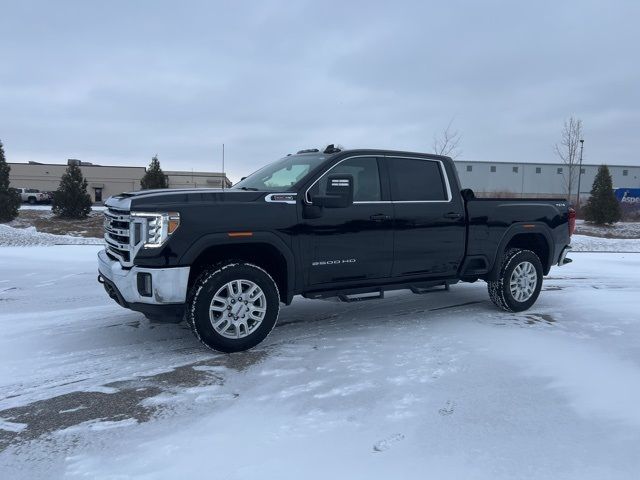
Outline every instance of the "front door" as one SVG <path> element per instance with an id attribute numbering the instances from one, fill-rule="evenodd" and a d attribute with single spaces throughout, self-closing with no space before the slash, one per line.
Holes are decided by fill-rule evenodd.
<path id="1" fill-rule="evenodd" d="M 302 201 L 312 200 L 313 195 L 325 195 L 328 174 L 348 174 L 354 177 L 354 204 L 345 208 L 323 208 L 319 218 L 304 219 L 301 238 L 302 255 L 308 286 L 335 283 L 346 283 L 386 277 L 390 276 L 393 257 L 393 207 L 386 197 L 387 192 L 382 187 L 378 159 L 374 157 L 351 157 L 340 162 L 326 172 L 308 191 L 308 197 Z"/>
<path id="2" fill-rule="evenodd" d="M 388 168 L 395 219 L 394 255 L 393 276 L 448 277 L 455 276 L 464 256 L 465 240 L 465 229 L 464 208 L 460 195 L 454 195 L 450 188 L 447 172 L 443 163 L 435 159 L 388 157 L 384 159 Z"/>
<path id="3" fill-rule="evenodd" d="M 94 187 L 94 194 L 95 202 L 97 203 L 102 202 L 102 188 L 100 188 L 96 187 L 95 189 Z"/>

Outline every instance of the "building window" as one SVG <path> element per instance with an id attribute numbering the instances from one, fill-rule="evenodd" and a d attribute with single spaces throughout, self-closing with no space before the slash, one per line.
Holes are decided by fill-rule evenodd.
<path id="1" fill-rule="evenodd" d="M 519 167 L 515 166 L 513 167 L 512 168 L 513 173 L 518 173 Z"/>
<path id="2" fill-rule="evenodd" d="M 466 167 L 466 171 L 469 172 L 471 172 L 473 168 L 472 165 L 467 165 Z"/>
<path id="3" fill-rule="evenodd" d="M 624 169 L 622 173 L 623 176 L 628 176 L 628 170 L 626 169 Z"/>
<path id="4" fill-rule="evenodd" d="M 564 168 L 560 167 L 558 168 L 557 169 L 557 174 L 561 174 L 563 173 L 563 169 Z"/>
<path id="5" fill-rule="evenodd" d="M 580 171 L 581 174 L 585 174 L 585 170 L 586 172 L 585 168 L 581 168 Z"/>
<path id="6" fill-rule="evenodd" d="M 542 169 L 540 168 L 542 167 L 536 167 L 536 174 L 541 174 Z"/>
<path id="7" fill-rule="evenodd" d="M 490 168 L 490 172 L 495 173 L 496 171 L 496 166 L 491 166 Z"/>

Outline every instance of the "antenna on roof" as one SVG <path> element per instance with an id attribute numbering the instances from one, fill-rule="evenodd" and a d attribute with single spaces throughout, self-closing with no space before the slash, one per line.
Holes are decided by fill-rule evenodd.
<path id="1" fill-rule="evenodd" d="M 328 154 L 338 153 L 339 152 L 343 150 L 337 146 L 337 148 L 334 144 L 330 144 L 324 149 L 323 153 Z"/>

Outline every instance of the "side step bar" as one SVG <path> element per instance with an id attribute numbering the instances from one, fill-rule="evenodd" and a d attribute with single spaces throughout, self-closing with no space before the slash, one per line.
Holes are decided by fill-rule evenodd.
<path id="1" fill-rule="evenodd" d="M 439 286 L 445 288 L 438 288 L 438 286 L 423 288 L 417 286 L 413 286 L 409 289 L 415 294 L 422 294 L 439 292 L 448 291 L 450 290 L 450 282 L 445 282 Z"/>
<path id="2" fill-rule="evenodd" d="M 441 280 L 437 281 L 400 284 L 394 284 L 382 286 L 375 286 L 337 290 L 330 291 L 314 292 L 303 294 L 304 298 L 315 299 L 336 298 L 343 302 L 349 303 L 373 300 L 383 299 L 385 291 L 408 289 L 415 294 L 422 294 L 440 292 L 445 292 L 450 290 L 450 285 L 458 282 L 458 280 Z"/>
<path id="3" fill-rule="evenodd" d="M 348 294 L 338 295 L 338 298 L 341 302 L 350 303 L 365 301 L 372 300 L 384 299 L 384 290 L 380 290 L 377 292 L 371 292 L 371 294 Z"/>

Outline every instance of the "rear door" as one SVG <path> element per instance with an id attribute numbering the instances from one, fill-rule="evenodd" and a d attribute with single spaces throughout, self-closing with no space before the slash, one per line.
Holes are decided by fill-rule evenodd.
<path id="1" fill-rule="evenodd" d="M 444 163 L 440 160 L 415 157 L 390 156 L 385 158 L 390 182 L 390 191 L 394 209 L 394 260 L 392 270 L 392 276 L 455 276 L 464 256 L 465 229 L 464 208 L 460 195 L 453 195 Z"/>

